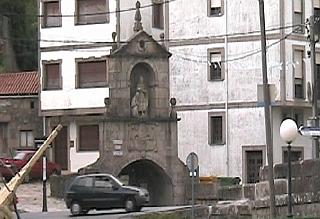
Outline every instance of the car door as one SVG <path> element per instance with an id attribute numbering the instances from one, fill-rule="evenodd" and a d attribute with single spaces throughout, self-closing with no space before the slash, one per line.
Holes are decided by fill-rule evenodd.
<path id="1" fill-rule="evenodd" d="M 107 176 L 96 176 L 94 186 L 95 194 L 97 202 L 97 208 L 104 209 L 119 207 L 119 201 L 121 198 L 117 187 L 114 186 L 114 181 L 110 178 Z"/>
<path id="2" fill-rule="evenodd" d="M 90 209 L 91 208 L 95 208 L 96 206 L 95 193 L 93 185 L 94 177 L 88 176 L 84 177 L 82 177 L 77 180 L 72 187 L 73 192 L 73 196 L 72 199 L 75 200 L 79 201 L 83 207 Z"/>

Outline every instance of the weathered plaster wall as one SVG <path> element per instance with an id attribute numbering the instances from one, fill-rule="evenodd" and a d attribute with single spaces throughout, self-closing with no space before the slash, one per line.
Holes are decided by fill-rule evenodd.
<path id="1" fill-rule="evenodd" d="M 209 175 L 223 175 L 227 171 L 226 168 L 225 149 L 226 149 L 225 145 L 213 146 L 208 146 L 208 111 L 205 110 L 201 111 L 182 111 L 178 113 L 178 118 L 182 118 L 178 123 L 178 154 L 180 159 L 185 163 L 187 157 L 190 152 L 194 152 L 197 153 L 199 160 L 200 175 L 208 176 Z"/>
<path id="2" fill-rule="evenodd" d="M 170 39 L 193 39 L 186 43 L 182 41 L 174 44 L 169 48 L 173 55 L 170 60 L 170 80 L 171 96 L 177 97 L 177 106 L 189 107 L 178 113 L 182 120 L 179 123 L 179 156 L 184 162 L 187 155 L 192 151 L 198 153 L 200 164 L 200 175 L 226 175 L 243 177 L 244 173 L 243 153 L 245 147 L 264 149 L 264 165 L 267 161 L 265 142 L 264 110 L 259 99 L 257 86 L 262 84 L 261 49 L 259 33 L 260 29 L 259 18 L 259 2 L 254 0 L 238 1 L 224 0 L 224 14 L 220 17 L 207 17 L 207 0 L 195 1 L 185 4 L 180 0 L 170 3 Z M 305 58 L 308 49 L 305 41 L 299 38 L 302 34 L 289 34 L 296 39 L 287 39 L 285 43 L 285 63 L 280 62 L 280 30 L 268 31 L 272 28 L 279 28 L 282 14 L 284 18 L 284 26 L 290 26 L 293 22 L 293 6 L 291 1 L 284 1 L 284 8 L 280 10 L 280 0 L 265 1 L 265 12 L 267 35 L 273 34 L 275 38 L 267 41 L 267 45 L 273 45 L 267 50 L 268 82 L 275 86 L 272 102 L 281 100 L 280 97 L 282 70 L 285 64 L 285 85 L 287 101 L 294 101 L 293 76 L 293 45 L 305 46 Z M 227 137 L 226 145 L 218 146 L 208 146 L 208 107 L 213 112 L 225 112 L 227 125 L 225 130 Z M 226 71 L 225 80 L 216 82 L 208 81 L 208 52 L 210 48 L 225 48 Z M 274 143 L 274 159 L 275 163 L 282 162 L 282 147 L 283 143 L 279 135 L 279 129 L 283 113 L 282 109 L 272 107 L 273 113 L 272 119 Z M 311 157 L 310 138 L 298 137 L 294 144 L 296 146 L 304 147 L 304 159 Z M 310 59 L 304 59 L 306 83 L 311 80 L 310 71 Z M 311 13 L 311 2 L 305 2 L 304 15 L 306 19 Z M 301 109 L 304 113 L 304 122 L 310 115 L 310 109 Z M 292 32 L 293 28 L 284 28 L 287 35 Z M 233 60 L 247 55 L 248 56 L 239 60 Z M 247 37 L 253 34 L 257 37 Z M 224 36 L 228 34 L 228 39 Z M 235 107 L 239 103 L 239 108 Z"/>
<path id="3" fill-rule="evenodd" d="M 217 17 L 207 17 L 207 0 L 190 1 L 186 5 L 183 0 L 170 2 L 170 38 L 191 38 L 205 36 L 214 36 L 224 34 L 226 33 L 225 16 Z M 259 6 L 257 1 L 253 0 L 244 0 L 240 1 L 224 0 L 225 8 L 225 13 L 227 9 L 228 19 L 228 33 L 239 33 L 260 30 L 259 21 Z M 266 22 L 266 27 L 270 27 L 279 26 L 279 1 L 275 0 L 271 0 L 266 3 L 265 6 Z"/>

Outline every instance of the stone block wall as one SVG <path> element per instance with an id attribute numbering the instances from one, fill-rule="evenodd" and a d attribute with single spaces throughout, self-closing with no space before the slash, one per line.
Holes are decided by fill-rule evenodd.
<path id="1" fill-rule="evenodd" d="M 38 107 L 38 97 L 22 97 L 20 98 L 4 98 L 0 99 L 0 124 L 5 127 L 7 133 L 7 137 L 4 147 L 0 148 L 0 154 L 5 155 L 10 155 L 9 150 L 14 149 L 20 148 L 20 130 L 32 130 L 34 137 L 43 137 L 43 125 L 42 118 L 38 114 L 39 110 Z"/>

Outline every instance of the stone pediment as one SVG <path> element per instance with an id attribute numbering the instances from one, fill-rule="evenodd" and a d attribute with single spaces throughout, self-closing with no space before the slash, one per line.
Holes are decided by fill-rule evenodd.
<path id="1" fill-rule="evenodd" d="M 137 32 L 129 39 L 127 43 L 122 45 L 117 49 L 111 52 L 110 57 L 122 56 L 123 57 L 142 57 L 146 58 L 157 57 L 165 57 L 167 58 L 171 56 L 171 53 L 167 51 L 167 49 L 156 41 L 153 37 L 146 33 L 146 32 L 142 30 Z"/>

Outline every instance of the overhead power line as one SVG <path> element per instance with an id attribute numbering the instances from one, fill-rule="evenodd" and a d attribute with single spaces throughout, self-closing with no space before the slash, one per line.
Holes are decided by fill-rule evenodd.
<path id="1" fill-rule="evenodd" d="M 236 61 L 241 60 L 249 57 L 259 53 L 263 50 L 259 49 L 251 52 L 245 55 L 237 57 L 237 58 L 230 59 L 226 60 L 222 60 L 221 63 L 221 64 Z M 208 63 L 208 60 L 199 59 L 195 59 L 181 56 L 180 55 L 176 55 L 180 58 L 184 60 L 189 61 L 200 63 Z M 273 46 L 288 38 L 291 34 L 295 32 L 296 29 L 291 32 L 287 34 L 283 37 L 277 41 L 273 43 L 272 43 L 266 47 L 268 49 Z M 210 62 L 209 64 L 211 64 Z M 207 56 L 206 57 L 207 59 Z"/>
<path id="2" fill-rule="evenodd" d="M 35 15 L 33 14 L 26 14 L 23 16 L 27 16 L 46 17 L 69 17 L 86 16 L 105 15 L 110 14 L 114 14 L 118 12 L 121 13 L 125 12 L 134 11 L 136 10 L 136 7 L 130 7 L 132 8 L 122 9 L 118 11 L 117 10 L 113 11 L 109 11 L 93 13 L 87 13 L 78 15 L 74 14 L 55 14 L 57 15 L 50 14 L 46 15 L 40 14 Z M 6 16 L 21 16 L 21 14 L 17 13 L 9 12 L 11 13 L 5 12 L 1 12 L 0 10 L 0 14 Z M 153 3 L 150 4 L 142 5 L 141 4 L 140 9 L 151 7 L 155 4 Z M 165 1 L 156 4 L 166 4 L 179 0 L 165 0 Z"/>
<path id="3" fill-rule="evenodd" d="M 163 41 L 167 42 L 176 43 L 187 41 L 198 40 L 210 40 L 225 37 L 232 37 L 249 35 L 259 33 L 261 32 L 258 30 L 253 30 L 255 31 L 242 32 L 238 32 L 234 33 L 224 34 L 209 36 L 193 38 L 183 38 L 175 39 L 177 38 L 168 39 L 164 39 Z M 39 42 L 43 42 L 62 43 L 77 43 L 90 44 L 95 43 L 97 44 L 102 43 L 100 44 L 107 43 L 114 43 L 111 41 L 101 41 L 83 40 L 79 40 L 69 39 L 71 40 L 65 39 L 39 39 L 41 40 L 37 40 Z M 269 29 L 266 30 L 266 32 L 270 32 L 283 29 L 287 29 L 291 28 L 304 26 L 306 24 L 299 24 L 291 25 L 292 24 L 285 26 L 273 27 Z M 3 38 L 4 40 L 8 40 L 10 39 L 16 41 L 32 41 L 32 42 L 36 41 L 36 40 L 32 39 L 22 38 Z M 126 43 L 129 41 L 122 41 L 120 43 Z M 162 40 L 156 40 L 154 40 L 158 42 L 162 42 Z"/>

